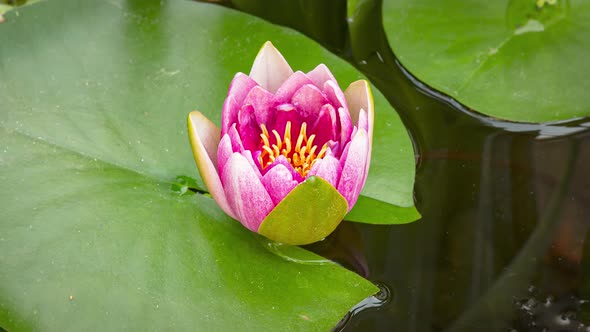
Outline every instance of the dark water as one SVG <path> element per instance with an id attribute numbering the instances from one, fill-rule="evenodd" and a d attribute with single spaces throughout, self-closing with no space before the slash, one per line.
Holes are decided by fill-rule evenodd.
<path id="1" fill-rule="evenodd" d="M 343 331 L 590 331 L 590 244 L 586 241 L 590 220 L 590 118 L 573 119 L 559 123 L 533 124 L 507 122 L 488 118 L 421 83 L 399 64 L 388 44 L 381 22 L 381 1 L 359 1 L 354 15 L 347 20 L 346 1 L 327 3 L 310 0 L 270 2 L 235 0 L 221 3 L 299 30 L 356 66 L 384 94 L 399 113 L 413 140 L 417 157 L 416 204 L 423 216 L 420 221 L 406 225 L 383 226 L 343 223 L 328 240 L 308 248 L 338 262 L 379 285 L 383 292 L 364 301 L 352 310 L 334 330 Z M 332 17 L 329 21 L 319 23 L 316 17 Z M 288 15 L 280 9 L 289 6 Z"/>

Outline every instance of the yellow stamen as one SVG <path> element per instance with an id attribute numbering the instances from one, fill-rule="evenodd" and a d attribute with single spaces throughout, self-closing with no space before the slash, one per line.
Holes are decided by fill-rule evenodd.
<path id="1" fill-rule="evenodd" d="M 293 166 L 295 170 L 305 177 L 317 160 L 322 159 L 326 154 L 328 147 L 327 143 L 323 145 L 317 155 L 315 153 L 319 146 L 313 144 L 316 135 L 307 136 L 307 123 L 302 123 L 299 133 L 297 137 L 295 147 L 292 146 L 291 131 L 291 122 L 287 121 L 284 134 L 282 139 L 277 131 L 273 129 L 271 137 L 264 123 L 260 125 L 262 133 L 260 134 L 261 138 L 261 152 L 258 159 L 263 169 L 269 166 L 281 155 Z M 275 142 L 270 142 L 272 138 Z"/>
<path id="2" fill-rule="evenodd" d="M 282 142 L 280 138 L 280 136 L 276 130 L 274 128 L 272 131 L 275 137 L 276 141 L 277 142 L 279 151 L 281 150 L 282 146 Z"/>
<path id="3" fill-rule="evenodd" d="M 274 155 L 274 151 L 266 145 L 265 145 L 261 148 L 265 151 L 270 155 L 272 155 L 270 156 Z"/>
<path id="4" fill-rule="evenodd" d="M 307 138 L 306 135 L 306 123 L 303 123 L 301 127 L 300 133 L 296 143 L 295 150 L 297 152 L 299 152 L 304 137 Z"/>
<path id="5" fill-rule="evenodd" d="M 261 126 L 262 134 L 260 135 L 268 138 L 269 136 L 268 130 L 267 129 L 265 125 L 263 124 L 259 125 Z"/>
<path id="6" fill-rule="evenodd" d="M 280 154 L 280 150 L 278 146 L 275 144 L 273 144 L 272 147 L 272 149 L 275 155 L 279 155 Z"/>
<path id="7" fill-rule="evenodd" d="M 315 134 L 312 134 L 309 138 L 309 140 L 308 140 L 306 145 L 308 150 L 311 150 L 312 144 L 313 146 L 313 141 L 315 138 L 316 137 Z"/>

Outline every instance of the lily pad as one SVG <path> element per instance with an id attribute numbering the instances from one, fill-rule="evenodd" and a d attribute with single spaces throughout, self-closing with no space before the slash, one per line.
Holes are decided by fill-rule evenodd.
<path id="1" fill-rule="evenodd" d="M 590 3 L 584 0 L 567 0 L 545 1 L 530 0 L 490 1 L 456 0 L 445 1 L 427 0 L 385 0 L 384 5 L 384 24 L 391 47 L 404 66 L 421 80 L 439 90 L 448 94 L 477 111 L 495 117 L 518 121 L 545 122 L 590 115 L 590 96 L 587 92 L 590 88 L 590 63 L 587 59 L 590 47 Z"/>
<path id="2" fill-rule="evenodd" d="M 378 289 L 357 275 L 295 246 L 298 259 L 323 262 L 319 264 L 297 264 L 280 257 L 263 246 L 256 236 L 225 215 L 210 198 L 200 195 L 182 195 L 182 188 L 203 185 L 182 180 L 197 175 L 185 128 L 186 114 L 194 107 L 218 112 L 230 78 L 258 41 L 272 37 L 287 44 L 295 40 L 302 49 L 312 44 L 303 37 L 227 9 L 189 2 L 77 1 L 54 0 L 7 12 L 0 31 L 0 146 L 0 326 L 10 331 L 49 330 L 276 330 L 328 331 L 352 306 Z"/>

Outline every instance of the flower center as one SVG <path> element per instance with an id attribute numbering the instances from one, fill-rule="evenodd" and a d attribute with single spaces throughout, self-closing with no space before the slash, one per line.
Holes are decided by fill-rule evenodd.
<path id="1" fill-rule="evenodd" d="M 264 124 L 260 125 L 262 132 L 260 135 L 262 139 L 261 142 L 262 146 L 259 160 L 262 170 L 270 165 L 280 156 L 284 156 L 298 173 L 304 178 L 316 161 L 324 157 L 328 147 L 326 142 L 316 155 L 317 145 L 312 144 L 315 138 L 315 133 L 308 137 L 306 131 L 307 124 L 303 122 L 298 136 L 293 147 L 291 136 L 291 122 L 287 120 L 284 133 L 284 137 L 281 138 L 277 131 L 273 128 L 272 133 L 272 138 Z M 273 137 L 276 143 L 270 142 Z"/>

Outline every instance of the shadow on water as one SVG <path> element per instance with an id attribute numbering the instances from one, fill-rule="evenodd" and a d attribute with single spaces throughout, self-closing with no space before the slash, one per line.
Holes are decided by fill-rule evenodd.
<path id="1" fill-rule="evenodd" d="M 590 278 L 586 275 L 590 270 L 584 251 L 590 216 L 590 117 L 556 123 L 534 124 L 502 121 L 484 116 L 422 83 L 403 68 L 391 50 L 381 23 L 381 1 L 359 1 L 346 29 L 328 43 L 320 30 L 326 26 L 295 26 L 276 17 L 271 9 L 240 8 L 240 0 L 231 6 L 280 24 L 295 27 L 353 64 L 368 77 L 399 113 L 414 142 L 417 158 L 417 171 L 415 187 L 416 204 L 423 216 L 421 220 L 408 225 L 382 226 L 344 223 L 327 242 L 308 248 L 339 262 L 380 285 L 387 292 L 368 299 L 352 310 L 336 329 L 348 331 L 585 331 L 590 322 Z M 302 18 L 306 8 L 299 0 Z"/>

